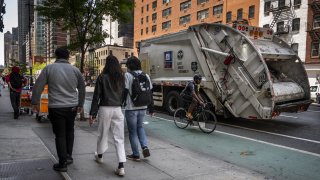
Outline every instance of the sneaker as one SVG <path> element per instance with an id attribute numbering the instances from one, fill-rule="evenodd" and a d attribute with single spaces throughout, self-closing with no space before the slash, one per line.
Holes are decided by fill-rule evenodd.
<path id="1" fill-rule="evenodd" d="M 126 158 L 130 160 L 136 161 L 140 161 L 141 160 L 139 156 L 127 155 Z"/>
<path id="2" fill-rule="evenodd" d="M 101 164 L 102 162 L 103 164 L 103 157 L 101 158 L 99 158 L 97 152 L 95 152 L 95 160 L 96 162 Z"/>
<path id="3" fill-rule="evenodd" d="M 68 155 L 66 162 L 67 165 L 69 165 L 73 163 L 73 158 L 69 156 Z"/>
<path id="4" fill-rule="evenodd" d="M 150 156 L 150 152 L 148 148 L 149 147 L 144 147 L 142 153 L 143 151 L 143 155 L 145 158 Z"/>
<path id="5" fill-rule="evenodd" d="M 61 164 L 57 163 L 53 165 L 53 169 L 56 171 L 61 172 L 67 172 L 67 164 L 65 163 L 66 164 Z"/>
<path id="6" fill-rule="evenodd" d="M 124 177 L 125 173 L 124 168 L 119 168 L 115 170 L 115 174 L 122 177 L 123 175 Z"/>

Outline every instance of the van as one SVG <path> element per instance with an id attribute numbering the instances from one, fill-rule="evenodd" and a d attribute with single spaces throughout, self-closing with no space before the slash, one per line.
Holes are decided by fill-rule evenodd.
<path id="1" fill-rule="evenodd" d="M 310 86 L 311 99 L 315 101 L 315 103 L 316 103 L 320 104 L 320 85 L 314 85 Z"/>

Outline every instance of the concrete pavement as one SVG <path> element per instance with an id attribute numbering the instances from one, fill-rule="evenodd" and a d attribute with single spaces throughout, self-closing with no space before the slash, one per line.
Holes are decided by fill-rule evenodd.
<path id="1" fill-rule="evenodd" d="M 56 153 L 53 134 L 49 122 L 38 123 L 32 115 L 23 115 L 17 120 L 13 120 L 13 113 L 11 108 L 7 90 L 3 90 L 3 95 L 0 99 L 0 179 L 77 179 L 82 180 L 92 179 L 96 180 L 101 179 L 119 179 L 114 173 L 117 163 L 115 149 L 111 138 L 109 142 L 109 149 L 104 155 L 104 164 L 97 164 L 94 160 L 94 152 L 96 147 L 97 133 L 97 123 L 90 127 L 87 122 L 83 122 L 77 121 L 75 129 L 74 164 L 68 166 L 68 172 L 60 174 L 52 170 L 52 166 L 56 160 Z M 221 160 L 201 154 L 180 147 L 168 141 L 150 135 L 148 138 L 151 156 L 139 162 L 135 162 L 128 160 L 125 164 L 125 170 L 126 174 L 123 179 L 151 179 L 155 180 L 160 179 L 248 179 L 269 179 L 263 175 Z M 131 153 L 131 150 L 128 138 L 128 132 L 125 131 L 126 140 L 125 141 L 127 154 Z"/>

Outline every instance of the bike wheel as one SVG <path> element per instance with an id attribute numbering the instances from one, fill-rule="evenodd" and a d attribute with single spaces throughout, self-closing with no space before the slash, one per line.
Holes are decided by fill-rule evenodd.
<path id="1" fill-rule="evenodd" d="M 186 117 L 187 113 L 185 109 L 183 108 L 179 108 L 175 111 L 174 116 L 174 122 L 177 127 L 183 129 L 187 127 L 188 125 L 188 118 Z"/>
<path id="2" fill-rule="evenodd" d="M 214 131 L 216 127 L 217 121 L 217 119 L 213 112 L 212 112 L 208 110 L 204 110 L 198 115 L 197 122 L 198 120 L 198 125 L 201 131 L 208 134 Z"/>

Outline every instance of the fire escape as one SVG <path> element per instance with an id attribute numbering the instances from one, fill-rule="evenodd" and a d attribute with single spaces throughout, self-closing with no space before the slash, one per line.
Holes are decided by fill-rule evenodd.
<path id="1" fill-rule="evenodd" d="M 312 40 L 313 41 L 319 41 L 320 39 L 320 22 L 316 21 L 315 23 L 316 19 L 313 19 L 313 22 L 309 23 L 308 22 L 307 32 L 309 33 Z M 313 17 L 320 16 L 320 0 L 314 0 L 308 5 L 310 5 L 313 12 Z"/>
<path id="2" fill-rule="evenodd" d="M 290 44 L 292 44 L 293 43 L 291 27 L 292 27 L 292 22 L 293 20 L 296 16 L 291 0 L 271 0 L 270 12 L 274 15 L 271 22 L 269 26 L 272 28 L 276 25 L 277 25 L 276 29 L 275 34 L 282 37 L 282 36 L 286 35 L 285 40 L 283 36 L 283 39 Z"/>

